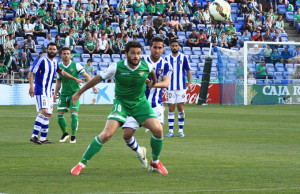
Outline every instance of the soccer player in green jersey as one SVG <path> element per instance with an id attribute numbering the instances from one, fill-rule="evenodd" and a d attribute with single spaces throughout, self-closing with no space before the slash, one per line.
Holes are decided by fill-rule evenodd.
<path id="1" fill-rule="evenodd" d="M 76 135 L 78 127 L 78 120 L 79 100 L 76 101 L 74 105 L 71 104 L 71 100 L 73 95 L 80 89 L 79 85 L 73 80 L 68 79 L 61 76 L 59 76 L 56 85 L 55 91 L 53 97 L 53 101 L 56 102 L 57 95 L 62 85 L 62 89 L 61 91 L 57 109 L 58 111 L 57 118 L 58 116 L 58 123 L 63 133 L 63 134 L 59 142 L 65 142 L 69 137 L 67 130 L 67 123 L 64 117 L 64 113 L 70 109 L 71 115 L 71 124 L 72 134 L 71 138 L 70 143 L 76 143 Z M 88 74 L 87 74 L 81 64 L 71 61 L 71 50 L 67 47 L 63 47 L 61 51 L 61 56 L 63 63 L 59 65 L 63 70 L 79 80 L 79 75 L 81 75 L 88 81 L 92 80 Z M 99 90 L 95 87 L 93 87 L 93 91 L 97 94 Z"/>
<path id="2" fill-rule="evenodd" d="M 109 115 L 103 131 L 93 139 L 84 154 L 80 162 L 71 170 L 71 174 L 75 175 L 79 175 L 80 173 L 85 167 L 87 163 L 95 154 L 99 152 L 103 145 L 112 137 L 115 132 L 126 120 L 126 116 L 132 116 L 138 123 L 138 124 L 150 129 L 152 134 L 150 142 L 152 150 L 152 161 L 156 163 L 155 166 L 160 173 L 165 174 L 169 173 L 159 160 L 160 153 L 162 148 L 163 140 L 163 131 L 160 123 L 149 102 L 146 98 L 145 91 L 146 88 L 145 83 L 148 76 L 150 76 L 153 81 L 152 83 L 156 83 L 157 79 L 155 73 L 151 64 L 141 59 L 142 45 L 136 41 L 131 41 L 126 46 L 125 50 L 126 60 L 121 60 L 115 65 L 110 66 L 98 76 L 95 77 L 90 81 L 76 93 L 73 96 L 72 101 L 73 105 L 80 98 L 81 94 L 101 81 L 115 75 L 115 96 L 113 108 Z"/>

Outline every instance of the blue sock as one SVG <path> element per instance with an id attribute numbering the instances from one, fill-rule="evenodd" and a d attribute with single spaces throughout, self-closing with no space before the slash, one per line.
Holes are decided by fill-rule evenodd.
<path id="1" fill-rule="evenodd" d="M 182 133 L 183 131 L 184 123 L 185 115 L 184 110 L 183 112 L 179 112 L 178 115 L 178 119 L 179 129 L 179 133 Z"/>
<path id="2" fill-rule="evenodd" d="M 128 147 L 130 147 L 133 151 L 137 151 L 137 150 L 139 146 L 137 142 L 136 141 L 134 136 L 132 136 L 131 139 L 127 140 L 124 139 Z"/>
<path id="3" fill-rule="evenodd" d="M 38 137 L 39 133 L 41 129 L 41 127 L 43 124 L 44 118 L 45 116 L 40 113 L 39 113 L 37 117 L 36 118 L 33 131 L 32 136 L 33 137 Z"/>
<path id="4" fill-rule="evenodd" d="M 47 138 L 48 131 L 49 127 L 49 123 L 50 117 L 45 117 L 43 123 L 42 128 L 41 126 L 41 130 L 40 141 L 45 141 Z"/>
<path id="5" fill-rule="evenodd" d="M 174 117 L 174 112 L 169 112 L 168 115 L 168 120 L 169 128 L 169 132 L 173 133 L 174 122 L 175 116 Z"/>

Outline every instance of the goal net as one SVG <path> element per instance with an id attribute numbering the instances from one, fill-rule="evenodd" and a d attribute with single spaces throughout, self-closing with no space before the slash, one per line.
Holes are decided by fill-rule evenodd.
<path id="1" fill-rule="evenodd" d="M 232 49 L 228 49 L 217 47 L 217 55 L 218 73 L 220 93 L 220 104 L 237 105 L 264 104 L 300 104 L 300 43 L 296 42 L 262 42 L 246 41 L 243 48 L 239 50 L 234 48 Z"/>

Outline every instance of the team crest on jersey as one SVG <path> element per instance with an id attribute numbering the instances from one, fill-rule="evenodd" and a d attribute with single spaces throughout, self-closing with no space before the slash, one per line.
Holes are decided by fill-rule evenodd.
<path id="1" fill-rule="evenodd" d="M 159 75 L 162 75 L 163 73 L 163 69 L 159 68 L 158 69 L 157 71 Z"/>
<path id="2" fill-rule="evenodd" d="M 183 61 L 179 60 L 179 64 L 182 64 L 182 62 Z"/>
<path id="3" fill-rule="evenodd" d="M 140 76 L 143 76 L 144 74 L 143 70 L 142 72 L 141 70 L 139 73 Z"/>
<path id="4" fill-rule="evenodd" d="M 72 73 L 74 69 L 72 68 L 70 68 L 70 70 Z"/>

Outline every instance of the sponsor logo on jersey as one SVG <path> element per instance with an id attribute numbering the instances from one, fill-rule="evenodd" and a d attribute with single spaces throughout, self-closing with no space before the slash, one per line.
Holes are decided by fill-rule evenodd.
<path id="1" fill-rule="evenodd" d="M 129 75 L 131 73 L 128 72 L 126 73 L 121 73 L 121 75 Z"/>

